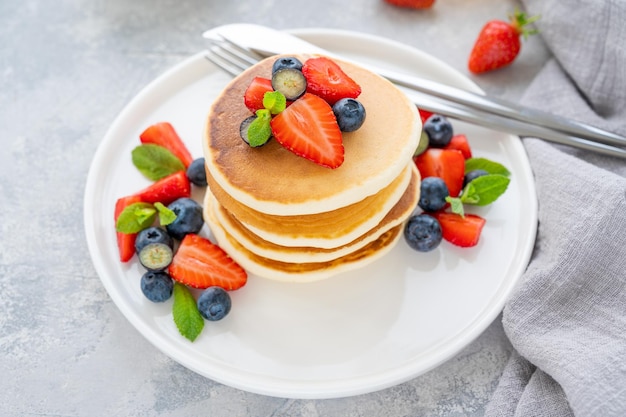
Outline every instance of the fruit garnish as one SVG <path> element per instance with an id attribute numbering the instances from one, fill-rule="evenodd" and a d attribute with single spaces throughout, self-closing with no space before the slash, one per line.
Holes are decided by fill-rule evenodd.
<path id="1" fill-rule="evenodd" d="M 219 286 L 227 290 L 235 290 L 243 286 L 247 281 L 247 272 L 227 255 L 225 251 L 207 239 L 195 234 L 187 234 L 183 239 L 168 269 L 169 274 L 174 280 L 191 287 L 203 289 L 212 286 Z"/>
<path id="2" fill-rule="evenodd" d="M 174 299 L 172 311 L 173 313 L 173 319 L 181 335 L 193 342 L 202 331 L 205 323 L 198 310 L 196 302 L 190 290 L 185 286 L 178 283 L 174 283 L 173 290 Z"/>
<path id="3" fill-rule="evenodd" d="M 143 247 L 138 254 L 138 258 L 141 265 L 148 271 L 162 271 L 170 265 L 173 257 L 173 251 L 171 247 L 164 243 L 152 243 Z"/>
<path id="4" fill-rule="evenodd" d="M 258 110 L 264 108 L 263 103 L 264 93 L 273 91 L 271 80 L 267 78 L 259 77 L 255 77 L 247 88 L 244 94 L 244 104 L 250 111 L 254 113 Z"/>
<path id="5" fill-rule="evenodd" d="M 400 7 L 418 9 L 424 9 L 432 7 L 436 0 L 384 0 L 389 4 Z"/>
<path id="6" fill-rule="evenodd" d="M 183 239 L 188 233 L 198 233 L 204 224 L 202 210 L 202 206 L 192 199 L 187 197 L 177 199 L 167 207 L 175 214 L 175 219 L 166 225 L 166 229 L 169 235 L 176 239 Z"/>
<path id="7" fill-rule="evenodd" d="M 190 197 L 191 193 L 191 187 L 190 182 L 186 175 L 186 171 L 179 171 L 157 181 L 135 194 L 142 202 L 151 203 L 159 202 L 165 205 L 169 204 L 175 200 L 182 197 Z"/>
<path id="8" fill-rule="evenodd" d="M 444 116 L 437 114 L 433 114 L 423 123 L 423 130 L 427 135 L 429 139 L 429 146 L 434 147 L 442 148 L 448 145 L 453 136 L 453 127 L 449 120 Z"/>
<path id="9" fill-rule="evenodd" d="M 116 230 L 116 237 L 119 255 L 121 262 L 128 262 L 133 256 L 135 252 L 135 243 L 137 235 L 136 233 L 123 233 Z M 140 198 L 136 196 L 128 196 L 120 198 L 116 201 L 114 213 L 114 219 L 117 224 L 119 217 L 125 208 L 133 204 L 141 202 Z"/>
<path id="10" fill-rule="evenodd" d="M 133 149 L 131 153 L 132 161 L 136 168 L 147 178 L 153 181 L 156 181 L 181 170 L 185 172 L 186 168 L 179 158 L 166 148 L 159 145 L 149 144 L 143 144 Z"/>
<path id="11" fill-rule="evenodd" d="M 172 125 L 167 122 L 161 122 L 150 126 L 140 134 L 140 142 L 143 144 L 152 144 L 161 146 L 167 149 L 172 153 L 183 163 L 186 169 L 193 161 L 193 158 L 191 154 Z"/>
<path id="12" fill-rule="evenodd" d="M 140 286 L 142 293 L 151 301 L 157 303 L 167 301 L 171 296 L 173 292 L 174 283 L 170 276 L 165 271 L 148 271 L 141 276 Z"/>
<path id="13" fill-rule="evenodd" d="M 271 81 L 272 88 L 276 91 L 278 91 L 284 95 L 286 99 L 292 101 L 297 99 L 305 93 L 307 89 L 307 81 L 301 70 L 290 68 L 281 68 L 273 73 Z"/>
<path id="14" fill-rule="evenodd" d="M 271 125 L 270 127 L 271 116 L 270 111 L 266 109 L 259 109 L 256 114 L 243 120 L 239 129 L 241 139 L 252 147 L 258 147 L 264 145 L 271 138 L 272 134 Z"/>
<path id="15" fill-rule="evenodd" d="M 357 98 L 361 92 L 361 87 L 351 78 L 346 74 L 336 62 L 326 57 L 317 57 L 306 60 L 303 66 L 302 71 L 307 81 L 307 92 L 317 95 L 329 103 L 331 106 L 341 98 Z"/>
<path id="16" fill-rule="evenodd" d="M 426 177 L 421 181 L 420 188 L 420 196 L 418 205 L 422 210 L 430 212 L 437 211 L 443 208 L 447 203 L 446 198 L 449 197 L 449 192 L 446 184 L 440 177 Z"/>
<path id="17" fill-rule="evenodd" d="M 419 108 L 418 109 L 418 113 L 419 113 L 422 124 L 432 115 L 435 113 Z"/>
<path id="18" fill-rule="evenodd" d="M 474 73 L 481 73 L 501 68 L 512 63 L 519 54 L 521 47 L 521 43 L 520 36 L 526 38 L 530 35 L 538 33 L 537 29 L 528 29 L 528 25 L 538 20 L 539 16 L 527 17 L 525 13 L 516 10 L 513 15 L 509 15 L 510 21 L 492 20 L 486 23 L 481 30 L 474 45 L 469 57 L 468 66 L 469 70 Z"/>
<path id="19" fill-rule="evenodd" d="M 139 232 L 136 239 L 135 244 L 135 249 L 136 253 L 140 252 L 142 248 L 149 244 L 156 243 L 162 243 L 167 245 L 173 249 L 174 247 L 173 241 L 171 237 L 163 227 L 156 226 L 152 226 L 145 229 Z"/>
<path id="20" fill-rule="evenodd" d="M 272 66 L 272 74 L 279 70 L 286 68 L 301 70 L 303 66 L 302 62 L 298 59 L 294 57 L 288 56 L 280 57 L 275 60 Z"/>
<path id="21" fill-rule="evenodd" d="M 230 312 L 232 304 L 231 298 L 228 292 L 220 287 L 214 286 L 206 289 L 199 295 L 197 302 L 197 306 L 200 313 L 204 318 L 210 321 L 218 321 L 224 318 Z"/>
<path id="22" fill-rule="evenodd" d="M 433 217 L 427 214 L 419 214 L 410 217 L 404 229 L 404 237 L 409 246 L 414 249 L 421 252 L 428 252 L 438 247 L 442 239 L 442 228 L 438 221 Z"/>
<path id="23" fill-rule="evenodd" d="M 485 219 L 475 214 L 466 214 L 463 216 L 454 213 L 440 212 L 430 213 L 435 218 L 437 219 L 441 226 L 443 238 L 453 244 L 462 247 L 470 247 L 475 246 L 478 242 L 483 228 L 485 224 Z"/>
<path id="24" fill-rule="evenodd" d="M 428 136 L 425 131 L 422 130 L 419 141 L 418 145 L 414 152 L 413 157 L 415 157 L 421 154 L 427 150 L 429 146 L 429 140 Z"/>
<path id="25" fill-rule="evenodd" d="M 194 160 L 187 169 L 186 174 L 190 182 L 198 186 L 203 187 L 207 186 L 205 159 L 206 158 L 201 157 Z"/>
<path id="26" fill-rule="evenodd" d="M 352 132 L 357 130 L 361 127 L 365 120 L 366 114 L 364 106 L 357 100 L 352 98 L 342 98 L 335 103 L 332 107 L 333 112 L 337 120 L 339 127 L 342 132 Z"/>
<path id="27" fill-rule="evenodd" d="M 151 226 L 154 222 L 158 214 L 161 225 L 165 226 L 175 221 L 176 215 L 169 209 L 159 202 L 153 204 L 140 201 L 127 205 L 118 216 L 116 222 L 116 231 L 128 234 L 135 234 Z"/>
<path id="28" fill-rule="evenodd" d="M 342 164 L 344 159 L 344 148 L 342 140 L 342 135 L 331 107 L 325 100 L 311 93 L 306 93 L 300 98 L 271 120 L 271 127 L 273 136 L 281 145 L 298 155 L 325 167 L 336 168 Z"/>
<path id="29" fill-rule="evenodd" d="M 458 196 L 462 188 L 465 171 L 465 159 L 460 151 L 448 149 L 434 148 L 430 148 L 414 158 L 416 165 L 423 179 L 432 176 L 442 178 L 447 185 L 450 196 L 454 197 Z"/>
<path id="30" fill-rule="evenodd" d="M 443 149 L 454 149 L 460 151 L 463 155 L 466 160 L 472 157 L 472 153 L 470 145 L 466 135 L 464 134 L 457 134 L 452 137 L 450 141 Z"/>

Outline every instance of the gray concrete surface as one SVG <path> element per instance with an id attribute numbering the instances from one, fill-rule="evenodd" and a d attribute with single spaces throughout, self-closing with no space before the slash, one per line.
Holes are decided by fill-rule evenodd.
<path id="1" fill-rule="evenodd" d="M 347 29 L 389 37 L 425 51 L 466 73 L 466 58 L 476 35 L 485 20 L 504 16 L 518 4 L 513 0 L 441 0 L 429 11 L 407 11 L 386 5 L 382 0 L 288 0 L 230 1 L 172 0 L 56 0 L 1 0 L 0 4 L 0 193 L 2 212 L 0 227 L 0 410 L 1 416 L 278 416 L 481 416 L 511 350 L 498 319 L 476 340 L 450 361 L 418 378 L 380 392 L 348 398 L 328 400 L 294 400 L 266 397 L 241 391 L 213 382 L 175 363 L 146 341 L 120 313 L 100 282 L 89 256 L 82 223 L 84 186 L 92 157 L 107 129 L 124 105 L 147 83 L 173 65 L 204 48 L 201 32 L 211 27 L 231 22 L 254 22 L 278 28 L 323 27 Z M 489 93 L 511 99 L 517 99 L 549 56 L 539 36 L 527 42 L 514 67 L 473 79 Z"/>

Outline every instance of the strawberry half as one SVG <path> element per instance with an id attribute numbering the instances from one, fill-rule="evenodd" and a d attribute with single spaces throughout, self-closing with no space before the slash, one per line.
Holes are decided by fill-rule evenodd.
<path id="1" fill-rule="evenodd" d="M 121 262 L 126 262 L 130 260 L 135 253 L 135 242 L 137 234 L 135 233 L 130 234 L 118 232 L 116 230 L 116 236 L 118 249 Z M 141 198 L 137 196 L 128 196 L 120 198 L 116 201 L 114 212 L 114 220 L 117 222 L 118 217 L 127 206 L 135 203 L 142 202 Z"/>
<path id="2" fill-rule="evenodd" d="M 423 9 L 432 7 L 436 0 L 385 0 L 386 2 L 395 6 L 409 8 L 419 9 Z"/>
<path id="3" fill-rule="evenodd" d="M 420 116 L 422 124 L 431 116 L 435 113 L 429 111 L 418 108 L 418 112 Z"/>
<path id="4" fill-rule="evenodd" d="M 263 101 L 264 93 L 273 91 L 271 80 L 266 78 L 260 77 L 255 77 L 247 88 L 244 94 L 244 102 L 246 106 L 250 111 L 254 113 L 258 110 L 264 108 Z"/>
<path id="5" fill-rule="evenodd" d="M 443 149 L 451 149 L 460 151 L 463 155 L 466 160 L 472 157 L 471 146 L 470 148 L 469 142 L 465 134 L 458 134 L 453 136 L 448 145 L 444 146 Z"/>
<path id="6" fill-rule="evenodd" d="M 442 178 L 448 187 L 449 192 L 451 197 L 457 197 L 462 189 L 465 170 L 465 159 L 463 155 L 460 151 L 453 149 L 429 148 L 425 152 L 413 158 L 416 164 L 422 178 L 433 176 Z"/>
<path id="7" fill-rule="evenodd" d="M 161 122 L 150 126 L 140 134 L 140 140 L 142 144 L 152 144 L 161 146 L 166 148 L 179 158 L 187 169 L 193 161 L 193 157 L 171 124 L 167 122 Z"/>
<path id="8" fill-rule="evenodd" d="M 179 171 L 155 182 L 146 188 L 134 194 L 140 201 L 153 204 L 157 202 L 167 205 L 181 197 L 190 197 L 191 193 L 191 185 L 185 171 Z"/>
<path id="9" fill-rule="evenodd" d="M 310 93 L 305 94 L 271 120 L 272 135 L 283 146 L 297 155 L 305 158 L 325 167 L 338 168 L 344 162 L 344 148 L 342 140 L 342 135 L 331 107 L 324 99 Z"/>
<path id="10" fill-rule="evenodd" d="M 302 71 L 307 81 L 307 92 L 317 95 L 327 101 L 331 106 L 341 98 L 357 98 L 361 92 L 361 87 L 351 78 L 345 73 L 337 63 L 330 59 L 325 57 L 317 57 L 306 60 L 303 66 Z"/>
<path id="11" fill-rule="evenodd" d="M 485 224 L 485 219 L 477 215 L 471 214 L 466 214 L 462 216 L 454 213 L 440 212 L 429 213 L 439 221 L 442 230 L 443 238 L 453 244 L 462 247 L 468 247 L 475 246 L 478 242 L 483 228 Z"/>
<path id="12" fill-rule="evenodd" d="M 168 269 L 170 276 L 175 280 L 181 283 L 194 288 L 203 289 L 213 286 L 218 286 L 226 290 L 235 290 L 242 287 L 247 281 L 247 272 L 238 264 L 222 249 L 208 240 L 196 234 L 187 234 L 183 239 Z"/>

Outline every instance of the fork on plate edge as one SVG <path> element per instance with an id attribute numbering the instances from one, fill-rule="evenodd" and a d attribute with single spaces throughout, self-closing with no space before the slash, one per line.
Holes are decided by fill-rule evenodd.
<path id="1" fill-rule="evenodd" d="M 626 159 L 626 138 L 616 134 L 582 123 L 498 99 L 474 93 L 421 78 L 401 74 L 361 64 L 361 65 L 386 78 L 400 88 L 419 108 L 473 124 L 522 136 L 534 137 L 603 154 Z M 249 49 L 218 33 L 213 33 L 209 36 L 205 35 L 210 43 L 205 55 L 208 60 L 229 74 L 235 76 L 264 58 L 275 53 Z"/>

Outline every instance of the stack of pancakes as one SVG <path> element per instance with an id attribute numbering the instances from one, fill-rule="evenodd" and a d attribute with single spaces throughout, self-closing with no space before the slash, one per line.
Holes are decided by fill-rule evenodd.
<path id="1" fill-rule="evenodd" d="M 366 120 L 358 131 L 343 134 L 345 162 L 335 170 L 327 168 L 295 155 L 273 139 L 260 148 L 252 148 L 240 138 L 239 129 L 241 122 L 251 114 L 244 104 L 244 93 L 254 76 L 270 78 L 272 64 L 276 58 L 268 58 L 236 77 L 222 92 L 210 109 L 203 143 L 208 185 L 204 206 L 204 217 L 219 245 L 236 261 L 253 274 L 271 279 L 294 281 L 311 281 L 326 278 L 337 273 L 362 266 L 380 257 L 391 249 L 402 234 L 402 223 L 412 212 L 418 202 L 420 178 L 411 157 L 418 144 L 421 127 L 420 119 L 415 107 L 402 92 L 386 80 L 356 65 L 334 59 L 345 72 L 361 86 L 362 92 L 358 99 L 366 109 Z M 303 63 L 308 56 L 299 56 Z"/>

